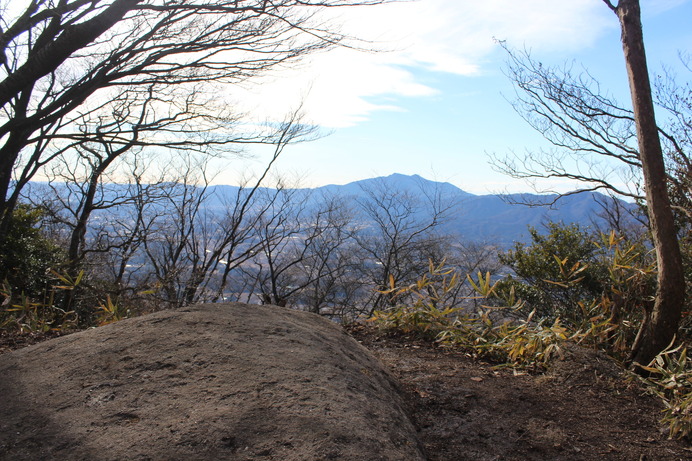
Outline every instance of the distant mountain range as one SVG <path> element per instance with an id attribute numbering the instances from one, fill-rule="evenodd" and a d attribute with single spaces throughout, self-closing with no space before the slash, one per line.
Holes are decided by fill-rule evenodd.
<path id="1" fill-rule="evenodd" d="M 447 200 L 457 203 L 447 222 L 443 226 L 445 231 L 458 235 L 461 239 L 507 247 L 516 241 L 525 242 L 529 240 L 529 225 L 538 228 L 550 221 L 568 224 L 576 223 L 586 228 L 607 224 L 599 215 L 603 212 L 602 203 L 607 203 L 613 199 L 603 194 L 587 192 L 562 197 L 557 200 L 558 195 L 523 194 L 499 195 L 495 194 L 477 195 L 464 191 L 453 184 L 428 180 L 418 175 L 393 174 L 389 176 L 366 179 L 342 185 L 331 185 L 315 188 L 316 191 L 353 199 L 365 196 L 364 189 L 383 187 L 394 190 L 407 191 L 413 194 L 436 190 Z M 633 210 L 638 207 L 634 204 L 617 200 L 620 206 Z M 544 204 L 544 206 L 526 206 L 518 203 Z"/>
<path id="2" fill-rule="evenodd" d="M 343 185 L 328 185 L 316 189 L 339 196 L 355 198 L 364 195 L 363 190 L 372 187 L 385 187 L 389 189 L 408 191 L 413 194 L 436 190 L 445 198 L 458 204 L 444 225 L 445 230 L 457 235 L 464 240 L 491 244 L 506 247 L 517 241 L 525 242 L 529 240 L 528 226 L 532 226 L 540 229 L 542 225 L 550 221 L 568 224 L 577 223 L 584 227 L 592 227 L 596 225 L 605 225 L 605 220 L 598 215 L 604 210 L 598 202 L 605 203 L 614 199 L 602 194 L 587 192 L 563 197 L 556 201 L 558 195 L 516 194 L 503 196 L 494 194 L 484 195 L 474 195 L 446 182 L 437 182 L 425 179 L 418 175 L 393 174 L 389 176 L 362 180 Z M 635 209 L 637 205 L 619 200 L 619 205 L 629 209 Z M 545 204 L 543 206 L 528 206 L 517 203 Z"/>
<path id="3" fill-rule="evenodd" d="M 564 197 L 555 202 L 556 195 L 517 194 L 508 196 L 494 195 L 474 195 L 446 182 L 437 182 L 425 179 L 417 175 L 393 174 L 389 176 L 366 179 L 342 185 L 328 185 L 309 190 L 316 199 L 324 195 L 340 197 L 347 202 L 367 198 L 367 190 L 407 192 L 414 197 L 438 192 L 444 200 L 455 205 L 442 225 L 442 231 L 456 236 L 465 241 L 491 244 L 506 248 L 516 241 L 525 242 L 529 240 L 528 225 L 539 228 L 548 221 L 579 224 L 586 227 L 605 223 L 599 216 L 603 206 L 598 204 L 614 199 L 599 193 L 582 193 Z M 219 186 L 209 186 L 210 199 L 205 206 L 212 212 L 225 207 L 224 203 L 230 203 L 226 199 L 234 197 L 238 190 L 235 186 Z M 39 196 L 46 193 L 44 183 L 33 183 L 35 193 Z M 553 204 L 549 206 L 528 206 L 515 204 L 511 202 L 524 202 Z M 634 209 L 636 205 L 618 200 L 622 207 Z M 116 191 L 121 186 L 115 185 L 111 190 Z"/>

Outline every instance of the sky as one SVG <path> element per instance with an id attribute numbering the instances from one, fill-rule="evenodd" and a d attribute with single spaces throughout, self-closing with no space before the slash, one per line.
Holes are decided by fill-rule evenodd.
<path id="1" fill-rule="evenodd" d="M 617 17 L 601 0 L 414 0 L 372 7 L 330 10 L 329 20 L 345 33 L 366 40 L 373 52 L 343 48 L 312 55 L 291 69 L 282 70 L 233 96 L 239 105 L 259 119 L 277 119 L 301 105 L 305 122 L 319 126 L 320 139 L 287 147 L 276 164 L 276 173 L 299 178 L 302 188 L 338 184 L 395 173 L 418 174 L 429 179 L 449 182 L 468 192 L 479 194 L 531 191 L 530 186 L 497 173 L 489 162 L 489 154 L 503 156 L 513 151 L 534 150 L 547 145 L 510 106 L 515 91 L 503 71 L 507 56 L 495 40 L 505 41 L 511 48 L 529 50 L 533 58 L 549 65 L 571 64 L 581 66 L 595 76 L 620 102 L 627 103 L 629 96 Z M 642 20 L 650 73 L 660 72 L 663 66 L 679 69 L 678 51 L 692 51 L 692 0 L 642 0 Z M 212 166 L 218 170 L 214 183 L 233 184 L 249 170 L 260 170 L 268 160 L 267 152 L 254 149 L 251 160 L 218 161 Z M 569 184 L 550 184 L 554 189 L 567 190 L 574 188 Z"/>

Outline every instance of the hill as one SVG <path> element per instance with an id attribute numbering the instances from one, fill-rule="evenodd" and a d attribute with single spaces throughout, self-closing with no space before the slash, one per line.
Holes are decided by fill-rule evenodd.
<path id="1" fill-rule="evenodd" d="M 366 198 L 366 190 L 382 190 L 402 192 L 414 197 L 424 194 L 438 194 L 447 203 L 454 206 L 442 225 L 442 230 L 465 241 L 491 244 L 502 247 L 510 246 L 514 241 L 527 242 L 529 238 L 528 226 L 538 227 L 549 221 L 579 224 L 586 227 L 605 224 L 598 214 L 602 212 L 602 204 L 614 200 L 600 193 L 583 193 L 566 196 L 556 201 L 557 195 L 516 194 L 505 196 L 492 194 L 484 195 L 475 195 L 465 191 L 450 183 L 432 181 L 416 175 L 393 174 L 385 177 L 370 178 L 341 185 L 330 185 L 309 189 L 290 189 L 305 197 L 306 203 L 316 203 L 323 196 L 342 198 L 347 204 Z M 205 210 L 214 213 L 224 213 L 234 202 L 239 192 L 239 187 L 226 185 L 209 186 L 206 191 L 207 199 L 204 203 Z M 39 203 L 42 197 L 55 195 L 44 183 L 34 182 L 27 190 Z M 126 185 L 110 184 L 99 193 L 116 197 L 125 196 Z M 102 214 L 107 218 L 128 211 L 120 211 L 119 207 L 109 207 L 104 211 L 96 211 L 95 216 Z M 637 206 L 617 199 L 617 205 L 626 209 L 635 210 Z M 543 203 L 547 206 L 525 206 L 513 202 Z M 259 190 L 270 195 L 275 189 L 266 187 Z"/>
<path id="2" fill-rule="evenodd" d="M 495 194 L 475 195 L 465 191 L 450 183 L 431 181 L 417 175 L 393 174 L 389 176 L 366 179 L 342 185 L 328 185 L 314 189 L 318 196 L 329 195 L 344 198 L 347 202 L 364 198 L 368 189 L 375 190 L 383 188 L 389 190 L 406 192 L 414 196 L 424 193 L 439 193 L 443 200 L 455 204 L 442 229 L 463 240 L 507 247 L 516 241 L 527 242 L 529 238 L 528 226 L 538 227 L 547 222 L 577 223 L 583 226 L 605 225 L 605 221 L 598 215 L 603 211 L 600 203 L 608 203 L 611 198 L 599 193 L 581 193 L 559 198 L 555 195 L 517 194 L 505 196 Z M 637 206 L 617 199 L 617 204 L 626 209 L 635 210 Z M 516 203 L 543 203 L 545 206 L 527 206 Z"/>

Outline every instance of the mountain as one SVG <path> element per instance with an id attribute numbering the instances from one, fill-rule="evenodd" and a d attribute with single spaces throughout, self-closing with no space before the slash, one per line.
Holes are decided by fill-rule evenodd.
<path id="1" fill-rule="evenodd" d="M 316 188 L 315 191 L 343 197 L 362 197 L 366 195 L 364 190 L 371 189 L 376 189 L 383 186 L 389 189 L 408 192 L 412 194 L 418 194 L 422 191 L 429 191 L 438 190 L 443 197 L 460 199 L 466 197 L 474 196 L 447 182 L 437 182 L 426 179 L 418 175 L 405 175 L 396 173 L 385 177 L 379 177 L 366 179 L 353 182 L 343 185 L 329 185 Z"/>
<path id="2" fill-rule="evenodd" d="M 416 175 L 393 174 L 389 176 L 361 180 L 342 185 L 331 185 L 297 191 L 305 194 L 306 203 L 319 203 L 322 196 L 338 196 L 347 202 L 367 199 L 369 190 L 379 194 L 391 191 L 403 192 L 412 197 L 431 195 L 436 192 L 447 203 L 454 204 L 447 218 L 440 227 L 444 232 L 457 236 L 461 240 L 507 247 L 516 241 L 525 242 L 529 240 L 528 226 L 539 227 L 549 221 L 580 224 L 585 227 L 605 223 L 598 217 L 601 207 L 597 201 L 606 202 L 613 199 L 599 193 L 582 193 L 564 197 L 550 206 L 539 206 L 531 207 L 511 203 L 516 202 L 539 202 L 550 204 L 558 197 L 554 195 L 531 195 L 527 194 L 506 196 L 494 195 L 474 195 L 446 182 L 431 181 Z M 236 186 L 217 185 L 207 188 L 208 197 L 204 206 L 211 213 L 223 212 L 234 202 L 239 190 Z M 33 182 L 26 191 L 40 202 L 42 197 L 54 196 L 55 192 L 44 183 Z M 103 195 L 116 197 L 123 196 L 128 186 L 124 184 L 110 184 L 101 191 Z M 617 205 L 634 210 L 635 205 L 618 200 Z M 103 213 L 111 215 L 120 211 L 110 208 Z M 273 189 L 266 188 L 270 194 Z"/>
<path id="3" fill-rule="evenodd" d="M 457 204 L 443 227 L 445 231 L 458 235 L 462 239 L 482 243 L 489 243 L 507 247 L 516 241 L 525 242 L 529 240 L 528 226 L 539 227 L 549 221 L 562 222 L 566 224 L 577 223 L 584 227 L 592 227 L 596 224 L 606 224 L 598 215 L 603 210 L 597 201 L 602 203 L 614 200 L 602 194 L 589 192 L 565 196 L 556 201 L 557 195 L 516 194 L 507 196 L 493 195 L 476 195 L 465 191 L 449 183 L 431 181 L 416 175 L 391 174 L 393 175 L 362 180 L 342 185 L 329 185 L 314 189 L 321 192 L 352 199 L 366 196 L 364 190 L 383 188 L 389 190 L 406 191 L 413 195 L 436 190 L 446 199 Z M 636 205 L 619 200 L 617 204 L 626 208 L 635 209 Z M 527 206 L 512 202 L 544 203 L 546 206 Z"/>
<path id="4" fill-rule="evenodd" d="M 596 200 L 612 200 L 602 194 L 590 193 L 583 193 L 561 198 L 553 206 L 529 206 L 511 203 L 512 199 L 517 200 L 517 197 L 503 197 L 496 195 L 488 195 L 472 196 L 462 202 L 460 214 L 453 219 L 455 228 L 463 238 L 497 244 L 506 247 L 516 241 L 525 242 L 529 240 L 528 226 L 539 228 L 550 221 L 568 224 L 576 223 L 586 228 L 605 223 L 597 214 L 603 210 Z M 544 203 L 551 203 L 557 196 L 540 196 L 535 198 L 544 199 Z M 632 206 L 621 202 L 626 206 Z"/>

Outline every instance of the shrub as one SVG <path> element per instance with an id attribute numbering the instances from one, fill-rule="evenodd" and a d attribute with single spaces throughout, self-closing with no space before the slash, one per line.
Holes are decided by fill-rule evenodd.
<path id="1" fill-rule="evenodd" d="M 644 369 L 650 373 L 647 378 L 643 378 L 653 392 L 663 400 L 665 407 L 662 422 L 668 425 L 671 437 L 692 437 L 692 364 L 688 360 L 686 348 L 681 345 L 675 348 L 671 346 L 661 353 Z"/>
<path id="2" fill-rule="evenodd" d="M 646 305 L 651 302 L 655 293 L 655 258 L 650 248 L 642 241 L 628 241 L 612 232 L 608 234 L 592 235 L 576 226 L 550 223 L 547 234 L 541 235 L 534 229 L 530 229 L 532 241 L 530 245 L 517 244 L 514 249 L 500 256 L 501 260 L 513 270 L 514 274 L 501 282 L 499 291 L 513 289 L 518 296 L 526 302 L 525 313 L 535 309 L 537 319 L 551 321 L 559 318 L 574 329 L 583 328 L 597 310 L 598 315 L 608 315 L 613 323 L 626 323 L 628 335 L 633 332 Z M 616 346 L 621 350 L 624 346 L 622 341 Z"/>
<path id="3" fill-rule="evenodd" d="M 7 282 L 0 289 L 0 294 L 4 299 L 0 313 L 0 328 L 21 334 L 26 333 L 45 333 L 52 330 L 62 330 L 76 327 L 78 318 L 74 311 L 67 311 L 59 307 L 59 300 L 68 292 L 78 286 L 81 280 L 82 272 L 75 281 L 52 271 L 51 272 L 60 283 L 60 285 L 53 284 L 41 297 L 31 298 L 22 293 L 18 295 L 12 291 Z"/>
<path id="4" fill-rule="evenodd" d="M 445 295 L 459 283 L 459 276 L 453 270 L 430 264 L 428 274 L 424 274 L 417 283 L 401 288 L 395 287 L 392 279 L 388 292 L 401 299 L 408 299 L 412 294 L 416 302 L 397 305 L 389 310 L 376 312 L 371 320 L 382 328 L 421 335 L 447 347 L 461 348 L 474 356 L 496 361 L 501 365 L 539 370 L 546 367 L 553 358 L 562 355 L 562 343 L 569 341 L 592 346 L 620 359 L 625 358 L 636 333 L 644 305 L 649 302 L 655 268 L 649 252 L 644 245 L 628 242 L 612 233 L 604 236 L 595 243 L 591 263 L 599 264 L 597 285 L 602 286 L 598 296 L 589 289 L 580 290 L 579 285 L 585 283 L 590 264 L 579 260 L 570 262 L 568 257 L 552 255 L 551 270 L 557 280 L 542 279 L 542 289 L 558 289 L 570 294 L 586 293 L 586 299 L 574 299 L 574 305 L 562 307 L 571 314 L 571 321 L 565 324 L 556 312 L 538 319 L 535 308 L 526 316 L 519 315 L 532 307 L 517 295 L 517 284 L 504 281 L 492 282 L 489 274 L 478 273 L 475 280 L 467 276 L 468 281 L 483 302 L 476 312 L 444 306 Z M 671 437 L 689 437 L 692 433 L 692 371 L 685 347 L 670 347 L 645 368 L 651 374 L 645 380 L 650 389 L 662 398 L 666 407 L 662 421 L 669 426 Z"/>
<path id="5" fill-rule="evenodd" d="M 454 290 L 460 279 L 457 273 L 443 265 L 435 266 L 431 263 L 427 274 L 422 275 L 417 283 L 399 288 L 392 285 L 386 293 L 398 298 L 407 298 L 412 295 L 416 301 L 410 304 L 400 304 L 385 311 L 376 311 L 370 320 L 382 328 L 433 339 L 443 346 L 461 348 L 475 356 L 518 367 L 531 368 L 542 368 L 555 355 L 560 353 L 559 342 L 567 339 L 566 330 L 557 320 L 550 327 L 532 323 L 532 316 L 522 320 L 512 320 L 514 313 L 524 305 L 515 298 L 511 291 L 504 296 L 495 291 L 499 285 L 491 283 L 489 274 L 483 275 L 479 273 L 476 281 L 468 277 L 469 282 L 483 299 L 503 297 L 504 305 L 499 307 L 483 305 L 475 312 L 469 312 L 461 308 L 446 307 L 442 301 L 446 294 Z"/>
<path id="6" fill-rule="evenodd" d="M 434 339 L 440 331 L 450 326 L 455 314 L 459 312 L 459 308 L 446 307 L 444 302 L 448 294 L 455 290 L 459 282 L 459 276 L 451 269 L 445 267 L 444 262 L 436 266 L 430 260 L 428 273 L 421 276 L 416 283 L 405 287 L 396 287 L 393 276 L 390 276 L 390 288 L 381 292 L 395 301 L 405 297 L 413 296 L 414 301 L 410 304 L 398 304 L 393 308 L 375 311 L 370 320 L 384 328 L 396 330 L 408 334 L 415 334 L 430 339 Z"/>
<path id="7" fill-rule="evenodd" d="M 6 281 L 12 293 L 19 294 L 30 297 L 40 297 L 51 284 L 51 277 L 50 269 L 59 266 L 64 260 L 64 251 L 52 241 L 44 236 L 39 227 L 46 212 L 41 208 L 20 203 L 13 212 L 8 231 L 4 241 L 0 241 L 0 280 Z"/>

